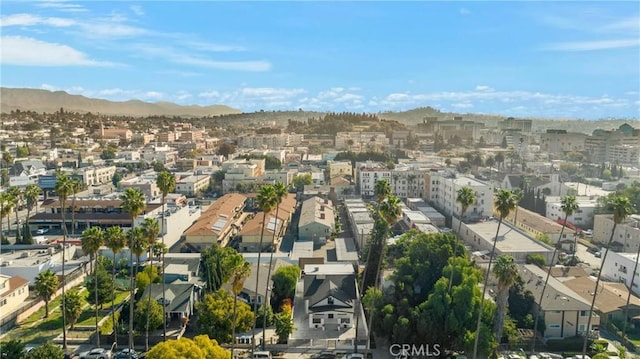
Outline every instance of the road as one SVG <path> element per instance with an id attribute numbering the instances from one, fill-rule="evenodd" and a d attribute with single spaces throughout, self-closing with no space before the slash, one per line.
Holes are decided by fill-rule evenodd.
<path id="1" fill-rule="evenodd" d="M 591 253 L 587 252 L 587 248 L 586 246 L 579 243 L 578 244 L 577 251 L 577 255 L 580 260 L 585 263 L 589 265 L 592 269 L 597 270 L 600 268 L 601 264 L 601 258 L 597 258 Z"/>

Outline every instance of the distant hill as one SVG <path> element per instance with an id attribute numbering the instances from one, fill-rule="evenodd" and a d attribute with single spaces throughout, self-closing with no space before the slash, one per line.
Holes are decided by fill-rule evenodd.
<path id="1" fill-rule="evenodd" d="M 241 113 L 243 111 L 222 105 L 202 106 L 195 105 L 183 106 L 167 102 L 161 102 L 151 103 L 135 100 L 120 102 L 89 98 L 81 95 L 72 95 L 62 91 L 52 91 L 36 89 L 18 88 L 9 88 L 1 87 L 0 92 L 0 108 L 3 113 L 8 113 L 16 110 L 52 113 L 58 111 L 63 107 L 65 111 L 85 113 L 89 112 L 98 114 L 141 117 L 156 115 L 191 117 L 202 117 Z"/>

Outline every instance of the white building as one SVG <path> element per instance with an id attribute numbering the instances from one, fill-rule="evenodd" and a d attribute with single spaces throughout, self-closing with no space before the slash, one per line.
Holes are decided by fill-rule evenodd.
<path id="1" fill-rule="evenodd" d="M 392 180 L 391 176 L 392 172 L 385 164 L 377 162 L 368 161 L 366 162 L 360 162 L 356 163 L 356 180 L 359 185 L 360 192 L 362 196 L 374 196 L 375 183 L 379 180 L 386 179 L 391 186 Z"/>
<path id="2" fill-rule="evenodd" d="M 183 194 L 187 196 L 193 196 L 202 191 L 206 189 L 209 185 L 210 179 L 210 175 L 194 175 L 183 178 L 176 182 L 176 187 L 175 192 Z"/>
<path id="3" fill-rule="evenodd" d="M 612 248 L 617 251 L 634 253 L 637 252 L 640 241 L 640 215 L 636 214 L 627 218 L 624 222 L 617 225 L 612 244 Z M 611 214 L 594 215 L 593 240 L 594 242 L 603 243 L 607 243 L 610 238 L 614 224 Z"/>
<path id="4" fill-rule="evenodd" d="M 631 285 L 631 281 L 636 260 L 636 251 L 623 253 L 610 251 L 607 255 L 606 261 L 602 264 L 602 277 L 614 282 L 624 282 L 628 289 Z M 633 282 L 632 292 L 637 295 L 640 295 L 640 267 L 639 267 Z"/>
<path id="5" fill-rule="evenodd" d="M 493 189 L 491 185 L 477 180 L 473 178 L 451 175 L 445 172 L 432 173 L 428 177 L 428 197 L 435 207 L 447 217 L 461 214 L 461 209 L 460 205 L 456 200 L 458 190 L 464 187 L 470 187 L 474 192 L 476 199 L 476 203 L 468 208 L 465 214 L 466 217 L 488 217 L 492 215 L 493 211 Z"/>
<path id="6" fill-rule="evenodd" d="M 348 150 L 361 152 L 369 149 L 376 148 L 383 149 L 389 147 L 389 141 L 384 132 L 337 132 L 335 139 L 335 149 Z"/>
<path id="7" fill-rule="evenodd" d="M 597 206 L 597 200 L 592 197 L 583 197 L 576 197 L 576 199 L 579 209 L 567 218 L 567 221 L 580 228 L 592 228 L 593 224 L 592 220 L 594 211 Z M 553 196 L 555 197 L 550 196 L 546 198 L 546 217 L 554 221 L 560 219 L 564 220 L 565 214 L 562 210 L 561 197 Z"/>

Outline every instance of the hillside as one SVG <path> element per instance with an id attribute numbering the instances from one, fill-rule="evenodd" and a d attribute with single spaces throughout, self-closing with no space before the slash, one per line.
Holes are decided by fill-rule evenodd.
<path id="1" fill-rule="evenodd" d="M 36 89 L 2 88 L 0 90 L 0 108 L 3 114 L 16 110 L 52 113 L 64 108 L 64 111 L 85 113 L 89 112 L 97 114 L 142 117 L 153 115 L 192 117 L 202 117 L 241 113 L 241 111 L 224 105 L 200 106 L 196 105 L 182 106 L 167 102 L 150 103 L 137 100 L 132 100 L 124 102 L 117 102 L 99 99 L 94 99 L 79 95 L 72 95 L 62 91 L 51 91 Z"/>

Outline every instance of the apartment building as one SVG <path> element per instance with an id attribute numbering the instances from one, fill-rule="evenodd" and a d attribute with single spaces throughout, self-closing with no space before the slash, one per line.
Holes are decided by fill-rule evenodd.
<path id="1" fill-rule="evenodd" d="M 237 142 L 239 147 L 248 148 L 258 148 L 277 149 L 289 146 L 299 145 L 304 139 L 304 134 L 285 134 L 244 134 L 237 137 Z"/>
<path id="2" fill-rule="evenodd" d="M 612 249 L 616 251 L 637 253 L 640 242 L 640 215 L 635 214 L 630 216 L 623 222 L 617 225 L 612 244 Z M 611 214 L 599 214 L 594 216 L 593 241 L 597 243 L 607 243 L 610 238 L 614 225 L 613 219 Z"/>
<path id="3" fill-rule="evenodd" d="M 493 212 L 493 187 L 489 184 L 470 177 L 459 176 L 443 171 L 441 172 L 432 172 L 427 175 L 427 197 L 434 207 L 447 217 L 461 214 L 461 209 L 460 205 L 456 200 L 458 190 L 464 187 L 470 187 L 474 192 L 476 199 L 476 203 L 468 208 L 465 214 L 466 218 L 479 218 L 492 216 Z"/>
<path id="4" fill-rule="evenodd" d="M 567 219 L 568 222 L 576 226 L 584 229 L 593 227 L 593 220 L 594 212 L 597 207 L 597 201 L 596 197 L 580 196 L 575 198 L 579 208 L 576 212 L 571 214 Z M 552 220 L 564 220 L 565 214 L 562 210 L 562 197 L 556 196 L 552 197 L 547 195 L 546 200 L 546 217 Z"/>
<path id="5" fill-rule="evenodd" d="M 277 208 L 266 214 L 262 211 L 258 212 L 243 225 L 239 233 L 240 239 L 239 247 L 242 252 L 254 252 L 263 251 L 269 248 L 272 244 L 277 247 L 285 233 L 285 231 L 290 222 L 297 203 L 295 194 L 288 194 L 282 201 Z M 262 240 L 262 247 L 260 244 Z"/>
<path id="6" fill-rule="evenodd" d="M 156 183 L 155 177 L 154 179 L 139 177 L 136 177 L 120 181 L 120 186 L 124 189 L 131 188 L 136 189 L 140 191 L 144 194 L 146 198 L 153 198 L 161 195 L 161 192 Z"/>
<path id="7" fill-rule="evenodd" d="M 183 194 L 186 196 L 194 196 L 208 188 L 210 184 L 210 175 L 203 174 L 201 175 L 192 175 L 179 179 L 176 183 L 175 193 Z"/>
<path id="8" fill-rule="evenodd" d="M 504 221 L 508 222 L 527 233 L 533 238 L 537 238 L 541 236 L 545 236 L 554 244 L 560 243 L 565 250 L 573 251 L 576 232 L 570 227 L 574 227 L 570 224 L 563 230 L 563 225 L 556 220 L 552 220 L 534 212 L 518 206 L 517 210 L 511 211 Z M 562 237 L 559 235 L 562 231 Z M 565 220 L 563 215 L 562 220 Z"/>
<path id="9" fill-rule="evenodd" d="M 383 150 L 389 148 L 389 140 L 383 132 L 337 132 L 335 139 L 335 143 L 334 147 L 339 150 L 347 150 L 360 152 L 369 150 L 370 149 L 376 149 Z"/>
<path id="10" fill-rule="evenodd" d="M 548 129 L 546 132 L 540 135 L 540 149 L 545 152 L 552 154 L 562 154 L 571 151 L 575 151 L 579 152 L 585 150 L 586 142 L 588 135 L 583 133 L 572 133 L 562 130 Z"/>
<path id="11" fill-rule="evenodd" d="M 0 274 L 0 319 L 4 319 L 12 314 L 26 302 L 29 296 L 28 280 L 19 276 L 11 276 L 3 274 Z"/>
<path id="12" fill-rule="evenodd" d="M 330 237 L 335 228 L 335 209 L 329 200 L 316 197 L 312 197 L 303 202 L 301 209 L 298 225 L 298 240 L 308 241 L 312 241 L 317 244 L 321 245 L 325 243 L 327 238 Z"/>
<path id="13" fill-rule="evenodd" d="M 379 180 L 386 179 L 391 185 L 392 177 L 391 178 L 392 171 L 385 164 L 371 161 L 367 161 L 365 162 L 358 162 L 355 167 L 356 181 L 359 187 L 361 195 L 366 197 L 374 195 L 375 182 Z"/>
<path id="14" fill-rule="evenodd" d="M 639 156 L 634 154 L 638 153 L 636 149 L 640 147 L 640 129 L 636 129 L 627 124 L 623 124 L 618 129 L 610 131 L 604 130 L 596 130 L 587 138 L 585 146 L 585 150 L 588 154 L 591 161 L 598 163 L 609 161 L 609 162 L 633 165 L 637 165 Z M 620 154 L 622 157 L 615 156 Z"/>
<path id="15" fill-rule="evenodd" d="M 185 245 L 192 250 L 198 252 L 213 245 L 218 245 L 225 246 L 231 237 L 236 234 L 241 227 L 243 208 L 244 210 L 247 197 L 237 193 L 229 193 L 217 199 L 184 234 L 185 240 Z"/>

